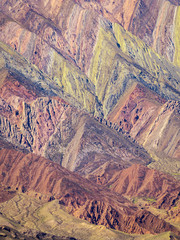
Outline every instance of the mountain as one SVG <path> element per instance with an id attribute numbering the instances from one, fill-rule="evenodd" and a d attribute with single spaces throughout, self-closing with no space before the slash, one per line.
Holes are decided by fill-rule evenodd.
<path id="1" fill-rule="evenodd" d="M 152 161 L 149 155 L 139 146 L 132 141 L 124 138 L 124 136 L 110 127 L 105 125 L 94 119 L 91 115 L 86 112 L 74 107 L 57 96 L 51 97 L 37 96 L 36 92 L 30 91 L 26 85 L 22 85 L 19 76 L 9 72 L 3 69 L 4 80 L 1 84 L 0 96 L 1 100 L 0 118 L 1 120 L 0 128 L 2 136 L 10 142 L 19 147 L 23 147 L 27 150 L 46 157 L 73 171 L 79 171 L 82 175 L 86 175 L 92 172 L 99 167 L 101 167 L 105 164 L 113 164 L 119 168 L 123 168 L 130 165 L 134 162 L 146 165 Z M 96 167 L 94 164 L 96 161 Z"/>
<path id="2" fill-rule="evenodd" d="M 179 16 L 180 2 L 176 0 L 167 1 L 125 0 L 89 0 L 46 1 L 26 0 L 1 0 L 0 5 L 0 172 L 1 185 L 0 206 L 1 218 L 0 238 L 59 239 L 177 239 L 180 234 L 180 213 L 179 209 L 180 189 L 179 181 L 180 177 L 180 103 Z M 145 234 L 144 236 L 128 234 Z"/>
<path id="3" fill-rule="evenodd" d="M 84 108 L 94 115 L 107 120 L 109 115 L 127 95 L 135 85 L 140 83 L 144 85 L 146 91 L 152 90 L 156 92 L 161 101 L 173 100 L 175 101 L 179 100 L 179 82 L 180 70 L 158 54 L 142 41 L 125 30 L 114 21 L 110 22 L 87 5 L 84 8 L 80 3 L 72 1 L 60 2 L 54 5 L 50 2 L 45 6 L 41 4 L 17 1 L 16 5 L 11 5 L 10 1 L 6 1 L 2 3 L 1 24 L 1 34 L 0 39 L 17 51 L 32 63 L 49 76 L 51 80 L 46 79 L 51 86 L 56 92 L 72 96 L 72 103 Z M 152 154 L 155 159 L 159 159 L 159 152 L 165 159 L 169 158 L 173 165 L 172 157 L 173 152 L 169 155 L 167 152 L 164 156 L 164 149 L 160 150 L 156 145 L 152 150 L 148 148 L 149 142 L 143 146 Z M 6 61 L 12 70 L 15 67 L 13 61 L 8 59 L 6 51 Z M 177 137 L 172 144 L 178 151 L 179 147 Z M 55 15 L 51 15 L 54 8 L 60 9 Z M 64 17 L 59 21 L 61 17 L 61 10 L 65 12 Z M 137 119 L 144 124 L 144 117 Z M 75 19 L 79 24 L 78 26 L 74 20 L 71 24 L 71 19 Z M 143 103 L 144 111 L 149 111 Z M 175 130 L 175 135 L 178 135 L 178 130 Z M 86 23 L 88 27 L 82 28 Z M 24 35 L 26 39 L 21 41 Z M 177 168 L 174 165 L 173 172 Z M 129 133 L 133 138 L 134 134 Z M 172 151 L 169 148 L 166 152 Z M 140 142 L 144 142 L 144 137 Z M 150 126 L 153 127 L 153 121 Z M 84 16 L 92 16 L 89 18 Z M 153 141 L 156 136 L 153 136 Z"/>
<path id="4" fill-rule="evenodd" d="M 130 202 L 121 195 L 118 195 L 86 180 L 77 175 L 70 172 L 57 164 L 32 154 L 23 155 L 25 154 L 11 150 L 2 149 L 1 152 L 0 171 L 2 172 L 1 181 L 2 186 L 8 186 L 14 190 L 19 190 L 23 192 L 39 198 L 51 201 L 58 198 L 60 204 L 64 205 L 70 213 L 77 217 L 87 220 L 92 223 L 98 224 L 102 224 L 108 227 L 130 233 L 159 233 L 164 231 L 172 231 L 178 234 L 179 232 L 176 228 L 153 215 L 149 212 L 145 210 L 139 210 Z"/>

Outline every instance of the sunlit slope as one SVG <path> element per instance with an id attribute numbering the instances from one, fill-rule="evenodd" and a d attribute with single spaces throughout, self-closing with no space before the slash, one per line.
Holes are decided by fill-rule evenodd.
<path id="1" fill-rule="evenodd" d="M 169 62 L 162 58 L 139 39 L 127 32 L 119 25 L 115 23 L 116 24 L 106 24 L 104 28 L 100 28 L 93 58 L 91 62 L 91 67 L 88 73 L 89 77 L 94 83 L 96 87 L 96 93 L 103 104 L 103 107 L 105 116 L 109 113 L 126 90 L 136 82 L 140 82 L 148 88 L 151 89 L 162 96 L 168 99 L 179 99 L 179 85 L 180 69 L 174 66 Z"/>
<path id="2" fill-rule="evenodd" d="M 5 42 L 23 55 L 31 62 L 38 66 L 41 70 L 48 74 L 51 78 L 55 78 L 64 89 L 64 91 L 69 93 L 78 99 L 84 97 L 83 92 L 85 88 L 78 83 L 77 78 L 74 68 L 70 67 L 72 74 L 67 74 L 64 58 L 80 69 L 88 76 L 90 80 L 84 79 L 84 86 L 88 86 L 93 93 L 93 82 L 95 86 L 95 93 L 103 107 L 103 112 L 106 117 L 126 90 L 135 82 L 140 82 L 152 89 L 162 96 L 169 99 L 179 99 L 179 85 L 180 69 L 161 57 L 145 43 L 134 35 L 126 31 L 117 23 L 111 23 L 92 9 L 83 9 L 79 4 L 71 5 L 74 7 L 69 12 L 69 4 L 66 10 L 63 2 L 59 5 L 59 11 L 67 11 L 63 18 L 63 22 L 58 22 L 57 19 L 60 13 L 53 18 L 50 7 L 49 13 L 44 11 L 44 6 L 40 9 L 35 2 L 31 7 L 23 2 L 24 6 L 17 15 L 9 11 L 7 5 L 2 11 L 7 15 L 13 19 L 7 19 L 6 15 L 0 17 L 7 20 L 2 21 L 2 31 L 0 36 L 1 40 Z M 12 7 L 15 12 L 19 9 L 19 5 L 21 1 L 19 1 L 17 5 Z M 91 22 L 94 24 L 90 24 L 85 16 L 91 15 Z M 25 12 L 28 16 L 28 20 L 22 17 Z M 74 16 L 78 25 L 71 21 Z M 86 29 L 82 27 L 84 23 L 89 25 Z M 69 82 L 65 80 L 71 75 Z M 97 108 L 96 113 L 100 111 Z M 32 13 L 33 8 L 36 10 Z M 33 27 L 36 22 L 37 26 Z M 20 41 L 23 37 L 24 41 Z M 7 31 L 9 35 L 7 38 Z M 48 17 L 52 20 L 51 22 Z"/>
<path id="3" fill-rule="evenodd" d="M 87 34 L 83 34 L 84 30 L 88 32 L 88 30 L 92 25 L 93 27 L 91 34 L 96 33 L 97 27 L 96 22 L 91 20 L 95 17 L 98 23 L 98 16 L 102 16 L 112 22 L 119 23 L 124 28 L 141 39 L 158 53 L 173 63 L 178 47 L 174 34 L 176 33 L 177 20 L 177 11 L 179 7 L 179 0 L 173 0 L 168 1 L 160 0 L 158 1 L 154 0 L 150 2 L 147 0 L 138 1 L 138 0 L 131 1 L 127 0 L 116 0 L 86 1 L 82 0 L 74 1 L 75 0 L 60 1 L 56 2 L 51 0 L 45 1 L 41 1 L 29 0 L 25 2 L 18 0 L 15 5 L 6 0 L 1 5 L 4 12 L 8 15 L 10 11 L 11 16 L 24 23 L 28 28 L 30 25 L 33 31 L 38 30 L 42 35 L 46 35 L 48 31 L 44 31 L 44 19 L 51 19 L 54 25 L 62 30 L 62 31 L 54 35 L 52 39 L 46 37 L 46 40 L 50 40 L 52 45 L 53 45 L 57 48 L 62 47 L 61 51 L 66 57 L 69 55 L 72 62 L 72 59 L 80 63 L 81 68 L 86 69 L 87 67 L 80 60 L 84 60 L 85 54 L 79 56 L 79 52 L 88 44 L 88 59 L 92 52 L 92 48 L 94 44 L 95 37 L 91 37 Z M 60 44 L 53 40 L 57 38 L 61 39 Z M 31 24 L 31 18 L 36 20 L 35 24 Z M 63 43 L 63 39 L 69 43 L 69 45 Z M 46 24 L 49 28 L 49 21 L 46 21 Z M 81 43 L 78 45 L 76 44 L 76 40 Z M 82 23 L 80 19 L 84 20 L 82 25 Z M 21 11 L 17 10 L 21 7 Z M 80 34 L 81 40 L 79 37 Z"/>
<path id="4" fill-rule="evenodd" d="M 35 237 L 39 232 L 43 232 L 48 234 L 52 234 L 52 228 L 53 230 L 53 235 L 58 237 L 62 237 L 62 239 L 68 239 L 71 237 L 82 240 L 86 239 L 91 240 L 95 239 L 100 240 L 112 239 L 113 240 L 156 240 L 154 239 L 163 240 L 169 240 L 170 236 L 174 236 L 174 240 L 179 239 L 171 233 L 167 232 L 156 236 L 148 235 L 144 236 L 132 235 L 125 234 L 120 232 L 108 229 L 106 227 L 93 225 L 85 221 L 75 218 L 67 213 L 62 205 L 58 204 L 58 199 L 47 203 L 43 203 L 42 201 L 38 200 L 24 194 L 19 194 L 9 201 L 4 203 L 0 203 L 0 211 L 3 213 L 0 216 L 1 224 L 6 225 L 10 227 L 26 234 L 26 237 Z M 43 240 L 44 239 L 51 236 L 44 236 Z M 7 209 L 14 209 L 11 212 Z M 23 213 L 21 210 L 23 207 Z"/>
<path id="5" fill-rule="evenodd" d="M 17 190 L 45 201 L 52 201 L 55 199 L 59 200 L 59 203 L 64 206 L 69 213 L 77 217 L 88 221 L 97 225 L 101 225 L 128 233 L 136 233 L 140 234 L 151 233 L 153 234 L 168 231 L 172 231 L 178 235 L 179 230 L 174 226 L 144 209 L 138 209 L 134 204 L 124 197 L 122 195 L 112 192 L 108 189 L 98 185 L 76 174 L 71 172 L 57 164 L 51 161 L 33 154 L 24 154 L 18 151 L 4 149 L 0 151 L 0 168 L 1 174 L 0 176 L 1 184 L 8 187 L 8 189 Z M 10 214 L 13 212 L 11 208 L 7 208 Z M 19 211 L 23 213 L 23 209 Z M 150 224 L 154 221 L 154 225 Z"/>
<path id="6" fill-rule="evenodd" d="M 59 45 L 59 50 L 57 50 L 48 36 L 52 31 L 46 30 L 47 36 L 35 30 L 29 31 L 31 25 L 23 27 L 12 20 L 8 19 L 3 15 L 2 28 L 1 39 L 13 47 L 17 44 L 16 50 L 29 59 L 27 60 L 37 65 L 42 71 L 46 72 L 46 74 L 37 70 L 36 74 L 31 68 L 23 71 L 22 65 L 26 69 L 26 64 L 21 65 L 25 60 L 21 59 L 20 66 L 18 63 L 20 56 L 1 43 L 3 52 L 2 65 L 6 65 L 10 70 L 24 74 L 29 79 L 34 79 L 30 87 L 35 83 L 37 88 L 36 92 L 41 91 L 42 86 L 44 90 L 44 95 L 58 95 L 72 104 L 80 108 L 84 108 L 88 111 L 98 116 L 109 118 L 108 114 L 118 105 L 119 101 L 124 101 L 125 97 L 134 85 L 138 83 L 143 84 L 146 88 L 154 91 L 164 99 L 179 99 L 179 68 L 174 66 L 166 60 L 162 58 L 151 49 L 144 42 L 125 30 L 116 23 L 111 24 L 110 22 L 101 17 L 96 22 L 96 32 L 94 33 L 95 39 L 91 51 L 91 55 L 88 55 L 88 62 L 84 56 L 84 66 L 87 67 L 83 70 L 89 77 L 89 78 L 77 68 L 80 64 L 82 58 L 75 62 L 75 67 L 73 62 L 61 56 L 60 50 L 63 45 Z M 152 145 L 143 143 L 147 140 L 149 128 L 142 137 L 138 135 L 139 141 L 142 144 L 151 152 L 156 159 L 156 153 L 154 156 L 154 149 L 148 149 Z M 48 22 L 48 27 L 47 29 L 46 19 L 38 15 L 39 22 L 41 18 L 45 30 L 51 28 L 56 34 L 57 28 L 55 28 L 52 22 Z M 177 144 L 172 144 L 175 150 L 165 151 L 167 156 L 170 152 L 170 158 L 179 157 L 176 148 Z M 137 140 L 136 133 L 142 135 L 143 131 L 135 126 L 134 131 L 131 136 Z M 10 38 L 6 38 L 6 33 L 14 27 L 14 35 Z M 87 48 L 79 49 L 79 54 L 87 54 Z M 32 47 L 28 50 L 33 38 L 35 39 Z M 30 36 L 24 41 L 19 41 L 25 36 Z M 157 150 L 164 151 L 164 148 L 155 147 Z M 175 142 L 178 143 L 178 133 Z M 142 105 L 147 112 L 146 105 Z M 60 41 L 56 38 L 53 42 Z M 89 32 L 92 26 L 86 30 Z M 33 17 L 30 21 L 35 21 Z M 160 158 L 165 155 L 160 154 Z M 54 62 L 57 56 L 58 60 Z M 173 166 L 173 172 L 176 172 Z M 40 40 L 42 44 L 39 46 Z M 11 51 L 9 55 L 7 51 Z M 10 57 L 13 54 L 14 58 Z"/>
<path id="7" fill-rule="evenodd" d="M 81 175 L 86 176 L 92 173 L 103 166 L 107 167 L 111 165 L 120 169 L 130 166 L 133 163 L 149 164 L 152 160 L 145 150 L 132 140 L 116 130 L 106 122 L 100 122 L 91 115 L 86 112 L 74 107 L 64 100 L 56 96 L 45 97 L 43 89 L 39 90 L 32 88 L 30 82 L 22 81 L 23 75 L 11 73 L 6 69 L 1 71 L 0 108 L 0 133 L 3 138 L 10 143 L 21 149 L 25 149 L 32 152 L 45 157 L 73 171 L 78 171 Z"/>
<path id="8" fill-rule="evenodd" d="M 167 101 L 163 98 L 162 98 L 157 94 L 140 84 L 136 84 L 128 90 L 126 94 L 117 104 L 115 108 L 111 112 L 108 116 L 108 118 L 112 123 L 116 123 L 119 128 L 123 131 L 128 132 L 131 136 L 135 140 L 145 147 L 153 157 L 157 161 L 152 164 L 154 167 L 169 173 L 177 174 L 176 177 L 178 177 L 179 171 L 179 167 L 180 147 L 179 143 L 180 113 L 180 106 L 178 101 Z"/>
<path id="9" fill-rule="evenodd" d="M 14 73 L 22 76 L 22 82 L 32 88 L 37 94 L 38 91 L 40 95 L 60 96 L 79 108 L 83 108 L 90 112 L 94 112 L 95 106 L 98 105 L 95 95 L 94 90 L 94 86 L 87 77 L 83 74 L 76 68 L 70 64 L 68 62 L 55 52 L 59 58 L 61 58 L 56 60 L 55 66 L 57 65 L 53 71 L 54 75 L 52 76 L 45 73 L 38 69 L 36 65 L 33 64 L 29 61 L 22 57 L 17 53 L 10 47 L 10 48 L 2 42 L 0 44 L 1 69 L 5 68 L 8 69 Z M 58 76 L 57 78 L 56 71 L 58 71 Z"/>

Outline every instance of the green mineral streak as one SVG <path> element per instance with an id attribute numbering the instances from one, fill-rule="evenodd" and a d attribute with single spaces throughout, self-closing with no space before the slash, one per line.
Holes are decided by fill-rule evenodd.
<path id="1" fill-rule="evenodd" d="M 177 7 L 177 9 L 175 23 L 174 37 L 175 41 L 175 50 L 174 63 L 178 66 L 180 66 L 180 35 L 179 37 L 180 29 L 180 7 Z"/>
<path id="2" fill-rule="evenodd" d="M 89 73 L 89 76 L 92 81 L 96 86 L 97 87 L 96 92 L 100 95 L 98 95 L 100 100 L 102 100 L 104 96 L 103 97 L 104 88 L 106 84 L 108 81 L 110 73 L 109 70 L 111 67 L 113 63 L 114 57 L 116 54 L 116 50 L 113 45 L 114 45 L 115 40 L 113 38 L 112 34 L 101 27 L 98 34 L 98 39 L 94 52 L 94 54 L 92 62 Z"/>
<path id="3" fill-rule="evenodd" d="M 93 83 L 89 80 L 85 74 L 81 73 L 78 69 L 67 62 L 63 57 L 59 55 L 56 51 L 52 50 L 51 55 L 51 63 L 48 69 L 48 75 L 39 70 L 36 66 L 30 63 L 16 52 L 5 44 L 0 41 L 0 68 L 6 67 L 10 70 L 19 74 L 23 76 L 27 79 L 30 79 L 31 81 L 27 80 L 28 84 L 33 86 L 35 84 L 40 87 L 40 91 L 47 96 L 47 91 L 51 95 L 56 95 L 60 97 L 65 98 L 69 103 L 73 105 L 81 108 L 93 113 L 95 106 L 95 88 Z"/>
<path id="4" fill-rule="evenodd" d="M 54 51 L 54 54 L 52 62 L 52 76 L 51 76 L 63 90 L 65 92 L 69 94 L 75 98 L 81 105 L 81 106 L 89 112 L 94 112 L 95 100 L 95 89 L 94 84 L 92 84 L 90 80 L 76 68 L 70 64 L 61 57 L 58 53 Z"/>
<path id="5" fill-rule="evenodd" d="M 145 69 L 147 69 L 150 74 L 155 77 L 158 77 L 158 72 L 160 68 L 158 61 L 160 58 L 157 53 L 150 48 L 141 40 L 129 32 L 125 31 L 119 24 L 115 23 L 113 25 L 113 31 L 118 43 L 120 44 L 120 47 L 123 53 L 130 57 L 132 61 L 136 62 L 138 65 Z"/>
<path id="6" fill-rule="evenodd" d="M 159 56 L 154 50 L 150 48 L 141 40 L 137 37 L 126 31 L 117 23 L 113 23 L 111 26 L 106 23 L 102 23 L 100 26 L 93 57 L 91 60 L 91 65 L 88 74 L 89 77 L 95 86 L 95 92 L 103 107 L 104 116 L 106 117 L 126 91 L 131 87 L 134 82 L 140 82 L 149 88 L 155 90 L 156 92 L 164 97 L 177 100 L 179 97 L 180 88 L 179 90 L 180 69 L 176 67 L 165 59 Z"/>

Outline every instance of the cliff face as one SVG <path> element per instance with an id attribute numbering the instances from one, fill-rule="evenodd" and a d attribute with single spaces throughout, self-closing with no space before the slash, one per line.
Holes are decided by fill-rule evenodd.
<path id="1" fill-rule="evenodd" d="M 103 104 L 103 108 L 105 116 L 109 112 L 126 89 L 134 82 L 139 81 L 151 88 L 152 88 L 162 95 L 176 99 L 178 98 L 178 92 L 172 90 L 174 89 L 178 90 L 179 69 L 173 66 L 159 56 L 142 41 L 124 30 L 121 26 L 116 23 L 111 23 L 92 9 L 84 8 L 77 4 L 73 3 L 73 1 L 59 2 L 54 5 L 49 1 L 46 5 L 34 3 L 30 4 L 18 1 L 16 5 L 9 6 L 9 1 L 1 7 L 3 12 L 6 16 L 2 14 L 1 34 L 0 38 L 23 55 L 34 64 L 35 64 L 63 87 L 64 91 L 70 93 L 77 95 L 77 91 L 81 90 L 81 86 L 76 85 L 76 94 L 71 83 L 79 82 L 71 65 L 69 67 L 71 71 L 71 78 L 64 68 L 66 64 L 65 58 L 74 65 L 79 67 L 90 78 L 87 83 L 93 82 L 95 85 L 95 92 L 99 99 Z M 69 76 L 70 84 L 65 84 L 65 76 Z M 66 12 L 62 19 L 61 11 Z M 93 89 L 92 84 L 88 89 Z M 25 35 L 27 38 L 21 41 Z M 64 58 L 58 55 L 59 52 Z M 88 27 L 82 27 L 87 24 Z M 18 5 L 22 5 L 20 9 Z M 52 13 L 54 8 L 56 11 Z M 53 15 L 57 10 L 57 14 Z M 104 98 L 108 99 L 105 102 Z M 9 19 L 9 17 L 15 20 Z"/>
<path id="2" fill-rule="evenodd" d="M 173 62 L 176 50 L 178 51 L 178 47 L 176 44 L 175 35 L 177 34 L 175 30 L 176 26 L 177 8 L 178 10 L 179 2 L 177 1 L 163 1 L 165 0 L 157 1 L 152 1 L 150 2 L 146 0 L 141 1 L 137 0 L 133 1 L 127 1 L 102 1 L 102 4 L 105 9 L 112 14 L 117 21 L 122 24 L 124 28 L 140 38 L 160 54 L 172 62 Z"/>
<path id="3" fill-rule="evenodd" d="M 127 131 L 132 137 L 146 148 L 155 158 L 160 159 L 168 159 L 172 164 L 171 169 L 173 173 L 179 164 L 178 158 L 180 157 L 179 152 L 179 126 L 180 128 L 179 102 L 175 101 L 167 101 L 147 89 L 141 85 L 137 84 L 131 88 L 124 98 L 120 101 L 111 113 L 109 114 L 108 119 L 112 122 L 117 124 L 123 131 Z M 164 166 L 163 170 L 169 172 L 167 162 L 164 161 Z M 173 161 L 175 162 L 173 167 Z"/>
<path id="4" fill-rule="evenodd" d="M 5 1 L 2 3 L 3 11 L 11 11 L 11 16 L 31 27 L 34 31 L 38 31 L 45 36 L 48 31 L 44 32 L 44 27 L 51 28 L 47 22 L 45 23 L 44 19 L 39 16 L 50 19 L 61 29 L 65 30 L 66 35 L 60 32 L 54 35 L 52 39 L 50 40 L 54 46 L 58 48 L 58 46 L 55 42 L 55 38 L 59 38 L 61 47 L 66 54 L 70 55 L 72 59 L 74 59 L 73 55 L 76 55 L 76 61 L 80 62 L 84 58 L 87 62 L 92 57 L 92 51 L 96 38 L 99 14 L 112 22 L 116 22 L 122 25 L 124 29 L 129 31 L 140 38 L 160 54 L 172 62 L 174 62 L 179 65 L 179 53 L 179 42 L 177 41 L 179 12 L 179 1 L 164 1 L 166 0 L 156 1 L 139 0 L 129 1 L 130 0 L 122 1 L 111 0 L 95 1 L 89 1 L 79 0 L 77 1 L 69 0 L 65 2 L 61 1 L 55 2 L 50 0 L 45 2 L 28 0 L 29 1 L 19 1 L 13 4 L 13 1 Z M 81 60 L 77 55 L 78 52 L 85 49 L 88 44 L 88 58 L 86 59 L 87 55 L 83 55 Z M 77 47 L 76 41 L 78 40 L 78 36 L 81 36 L 81 47 Z M 33 18 L 36 22 L 36 25 L 32 25 L 28 20 L 32 21 Z M 88 33 L 91 28 L 91 35 L 84 33 L 84 29 Z M 81 69 L 87 69 L 87 68 L 81 63 Z M 64 46 L 64 40 L 68 42 Z M 72 17 L 74 19 L 73 24 L 71 21 Z M 21 12 L 16 10 L 22 8 Z M 36 16 L 35 12 L 40 14 Z M 84 24 L 83 26 L 81 20 L 83 20 Z"/>
<path id="5" fill-rule="evenodd" d="M 145 151 L 136 144 L 126 138 L 121 134 L 112 129 L 110 126 L 106 126 L 107 123 L 100 123 L 87 113 L 74 107 L 58 97 L 42 97 L 38 96 L 19 81 L 18 75 L 15 75 L 4 70 L 4 77 L 1 82 L 0 99 L 0 126 L 1 136 L 18 147 L 22 148 L 52 160 L 73 171 L 78 171 L 81 175 L 86 176 L 102 166 L 108 166 L 112 165 L 121 169 L 135 162 L 138 163 L 147 164 L 151 162 L 151 159 Z"/>
<path id="6" fill-rule="evenodd" d="M 168 222 L 172 221 L 175 226 L 179 224 L 179 182 L 163 173 L 157 172 L 157 169 L 170 173 L 178 178 L 180 169 L 180 137 L 179 132 L 180 124 L 180 85 L 179 30 L 180 2 L 175 0 L 168 1 L 126 0 L 121 1 L 103 0 L 94 1 L 74 0 L 61 1 L 47 0 L 1 0 L 0 5 L 0 172 L 2 195 L 0 201 L 10 200 L 16 193 L 16 188 L 28 194 L 50 201 L 55 198 L 73 215 L 95 224 L 99 224 L 129 233 L 158 233 L 169 230 L 179 234 L 178 230 Z M 69 170 L 79 173 L 82 177 L 68 171 Z M 146 168 L 145 164 L 154 169 Z"/>
<path id="7" fill-rule="evenodd" d="M 47 84 L 45 87 L 43 78 L 41 84 L 47 93 L 47 88 L 52 95 L 52 89 L 54 94 L 59 95 L 79 107 L 84 108 L 95 115 L 107 119 L 118 105 L 118 102 L 124 99 L 133 86 L 140 83 L 145 87 L 143 91 L 149 93 L 151 89 L 157 93 L 157 98 L 161 98 L 163 103 L 168 99 L 179 100 L 179 79 L 180 73 L 179 69 L 158 55 L 142 41 L 123 29 L 117 22 L 111 23 L 98 13 L 99 10 L 93 11 L 96 4 L 91 7 L 83 7 L 82 3 L 68 2 L 59 2 L 54 5 L 50 2 L 45 5 L 34 2 L 31 4 L 19 1 L 14 5 L 8 2 L 2 4 L 1 23 L 1 30 L 0 39 L 12 47 L 48 75 Z M 159 159 L 158 153 L 160 152 L 160 157 L 171 158 L 169 159 L 178 158 L 178 141 L 179 137 L 173 139 L 172 150 L 167 150 L 164 142 L 162 148 L 153 143 L 153 147 L 149 149 L 149 142 L 146 144 L 149 133 L 145 133 L 142 129 L 150 118 L 155 118 L 156 112 L 159 108 L 159 102 L 156 108 L 153 102 L 147 106 L 147 102 L 141 102 L 141 108 L 149 110 L 148 114 L 144 115 L 142 119 L 132 120 L 136 125 L 129 134 L 143 145 L 151 153 L 154 158 Z M 16 69 L 14 61 L 8 56 L 9 52 L 2 43 L 3 57 L 8 64 L 10 69 Z M 132 123 L 127 123 L 125 129 L 129 131 L 131 127 Z M 67 12 L 61 18 L 61 11 Z M 18 55 L 14 55 L 15 62 Z M 176 129 L 174 134 L 178 135 Z M 83 28 L 84 24 L 88 26 Z M 118 125 L 120 123 L 113 121 Z M 140 116 L 132 116 L 135 118 Z"/>

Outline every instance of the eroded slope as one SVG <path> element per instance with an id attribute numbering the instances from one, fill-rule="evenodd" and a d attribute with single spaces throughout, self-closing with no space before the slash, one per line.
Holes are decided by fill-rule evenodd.
<path id="1" fill-rule="evenodd" d="M 123 135 L 115 130 L 105 122 L 99 122 L 87 113 L 74 107 L 58 97 L 43 97 L 39 96 L 23 82 L 19 81 L 19 76 L 4 70 L 4 80 L 1 84 L 0 95 L 0 126 L 1 136 L 18 147 L 48 158 L 73 171 L 78 171 L 82 176 L 87 176 L 103 166 L 109 166 L 120 169 L 127 167 L 134 163 L 148 164 L 152 161 L 148 154 L 139 145 L 134 143 Z"/>
<path id="2" fill-rule="evenodd" d="M 146 210 L 137 210 L 137 208 L 122 196 L 106 190 L 95 184 L 72 173 L 56 164 L 41 157 L 31 154 L 26 155 L 20 152 L 5 149 L 0 151 L 1 161 L 0 165 L 1 177 L 1 183 L 4 185 L 9 186 L 13 189 L 18 189 L 28 194 L 32 194 L 42 199 L 52 200 L 55 198 L 60 200 L 60 204 L 64 205 L 70 213 L 77 217 L 87 220 L 92 223 L 104 225 L 115 229 L 131 233 L 159 233 L 163 231 L 168 231 L 170 230 L 178 233 L 177 229 L 164 221 L 159 219 Z M 152 226 L 152 220 L 155 224 Z"/>

